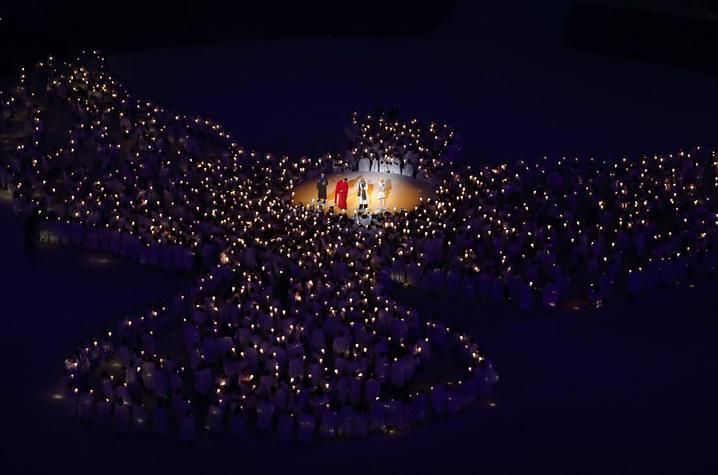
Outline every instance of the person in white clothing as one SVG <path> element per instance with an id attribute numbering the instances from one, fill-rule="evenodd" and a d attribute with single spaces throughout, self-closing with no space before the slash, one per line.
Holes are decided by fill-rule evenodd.
<path id="1" fill-rule="evenodd" d="M 384 212 L 386 204 L 385 202 L 386 196 L 386 184 L 384 179 L 382 177 L 379 181 L 377 187 L 378 191 L 377 192 L 377 197 L 379 204 L 379 210 Z"/>

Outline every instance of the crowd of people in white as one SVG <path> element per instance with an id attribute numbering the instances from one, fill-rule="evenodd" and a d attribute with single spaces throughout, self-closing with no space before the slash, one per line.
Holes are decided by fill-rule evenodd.
<path id="1" fill-rule="evenodd" d="M 352 114 L 349 133 L 351 144 L 340 164 L 335 162 L 334 173 L 342 172 L 342 164 L 347 169 L 363 172 L 373 172 L 397 174 L 428 180 L 432 179 L 432 170 L 438 165 L 438 161 L 447 159 L 451 160 L 456 153 L 456 132 L 446 124 L 441 126 L 432 122 L 427 126 L 414 119 L 407 122 L 399 121 L 396 110 L 388 113 L 379 110 L 363 118 L 356 113 Z"/>
<path id="2" fill-rule="evenodd" d="M 104 68 L 104 59 L 93 51 L 65 64 L 50 57 L 21 73 L 18 85 L 2 94 L 2 134 L 7 150 L 2 165 L 2 185 L 11 191 L 17 212 L 43 221 L 42 239 L 57 240 L 73 248 L 110 252 L 142 263 L 197 272 L 196 285 L 166 304 L 123 317 L 117 328 L 90 339 L 65 359 L 64 375 L 68 412 L 122 432 L 172 434 L 187 442 L 202 434 L 243 436 L 255 430 L 270 431 L 307 443 L 316 438 L 357 437 L 410 427 L 429 419 L 457 412 L 488 393 L 497 379 L 491 364 L 467 334 L 456 332 L 391 299 L 379 284 L 379 271 L 407 250 L 400 230 L 408 213 L 382 215 L 376 227 L 357 227 L 345 216 L 291 203 L 292 186 L 333 165 L 331 157 L 292 159 L 244 151 L 218 123 L 172 113 L 150 102 L 132 97 Z"/>
<path id="3" fill-rule="evenodd" d="M 250 426 L 306 441 L 315 437 L 358 436 L 406 427 L 463 408 L 488 392 L 496 379 L 492 366 L 466 334 L 456 333 L 390 298 L 389 288 L 404 284 L 444 295 L 516 302 L 521 308 L 598 307 L 611 297 L 638 294 L 715 274 L 718 225 L 718 160 L 713 150 L 698 148 L 678 153 L 611 160 L 567 158 L 481 167 L 459 166 L 449 159 L 454 132 L 445 126 L 404 123 L 383 114 L 354 117 L 355 137 L 349 154 L 297 159 L 245 152 L 218 123 L 171 113 L 147 101 L 135 99 L 104 70 L 101 57 L 89 55 L 67 65 L 48 59 L 21 75 L 19 86 L 2 94 L 2 122 L 14 144 L 0 179 L 12 192 L 18 211 L 42 216 L 48 236 L 59 236 L 67 245 L 110 252 L 149 264 L 201 272 L 194 288 L 170 303 L 124 319 L 118 329 L 91 340 L 65 361 L 69 411 L 129 431 L 177 432 L 183 440 L 191 440 L 198 432 L 244 434 Z M 290 203 L 293 186 L 342 165 L 357 169 L 364 158 L 379 170 L 398 159 L 400 173 L 407 169 L 435 182 L 435 194 L 413 210 L 379 213 L 362 225 L 318 207 Z M 449 355 L 458 363 L 455 378 L 424 378 L 436 353 Z M 68 137 L 56 137 L 59 123 Z"/>

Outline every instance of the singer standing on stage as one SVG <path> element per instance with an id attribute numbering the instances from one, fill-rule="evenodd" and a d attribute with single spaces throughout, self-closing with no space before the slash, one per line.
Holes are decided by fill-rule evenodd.
<path id="1" fill-rule="evenodd" d="M 327 198 L 327 185 L 328 181 L 324 173 L 322 173 L 317 183 L 317 202 L 321 201 L 324 204 L 326 204 Z"/>
<path id="2" fill-rule="evenodd" d="M 358 186 L 358 190 L 357 194 L 359 203 L 359 213 L 367 211 L 369 201 L 368 198 L 368 191 L 367 184 L 364 178 L 361 178 Z"/>

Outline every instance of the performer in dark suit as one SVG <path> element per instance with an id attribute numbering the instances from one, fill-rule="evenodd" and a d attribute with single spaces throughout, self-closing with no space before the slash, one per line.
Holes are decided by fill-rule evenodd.
<path id="1" fill-rule="evenodd" d="M 322 201 L 326 205 L 327 195 L 327 185 L 328 181 L 324 173 L 322 173 L 317 183 L 317 202 Z"/>

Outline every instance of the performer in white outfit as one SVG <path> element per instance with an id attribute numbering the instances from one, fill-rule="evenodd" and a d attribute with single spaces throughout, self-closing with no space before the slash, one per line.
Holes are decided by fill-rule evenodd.
<path id="1" fill-rule="evenodd" d="M 401 162 L 399 158 L 395 158 L 390 162 L 390 166 L 389 171 L 394 174 L 401 174 Z"/>
<path id="2" fill-rule="evenodd" d="M 369 158 L 365 157 L 363 157 L 359 159 L 359 171 L 362 172 L 369 172 L 371 167 L 371 163 Z"/>
<path id="3" fill-rule="evenodd" d="M 384 179 L 383 178 L 379 180 L 377 187 L 378 189 L 377 194 L 377 198 L 379 202 L 379 210 L 384 212 L 385 208 L 386 188 L 386 184 Z"/>

